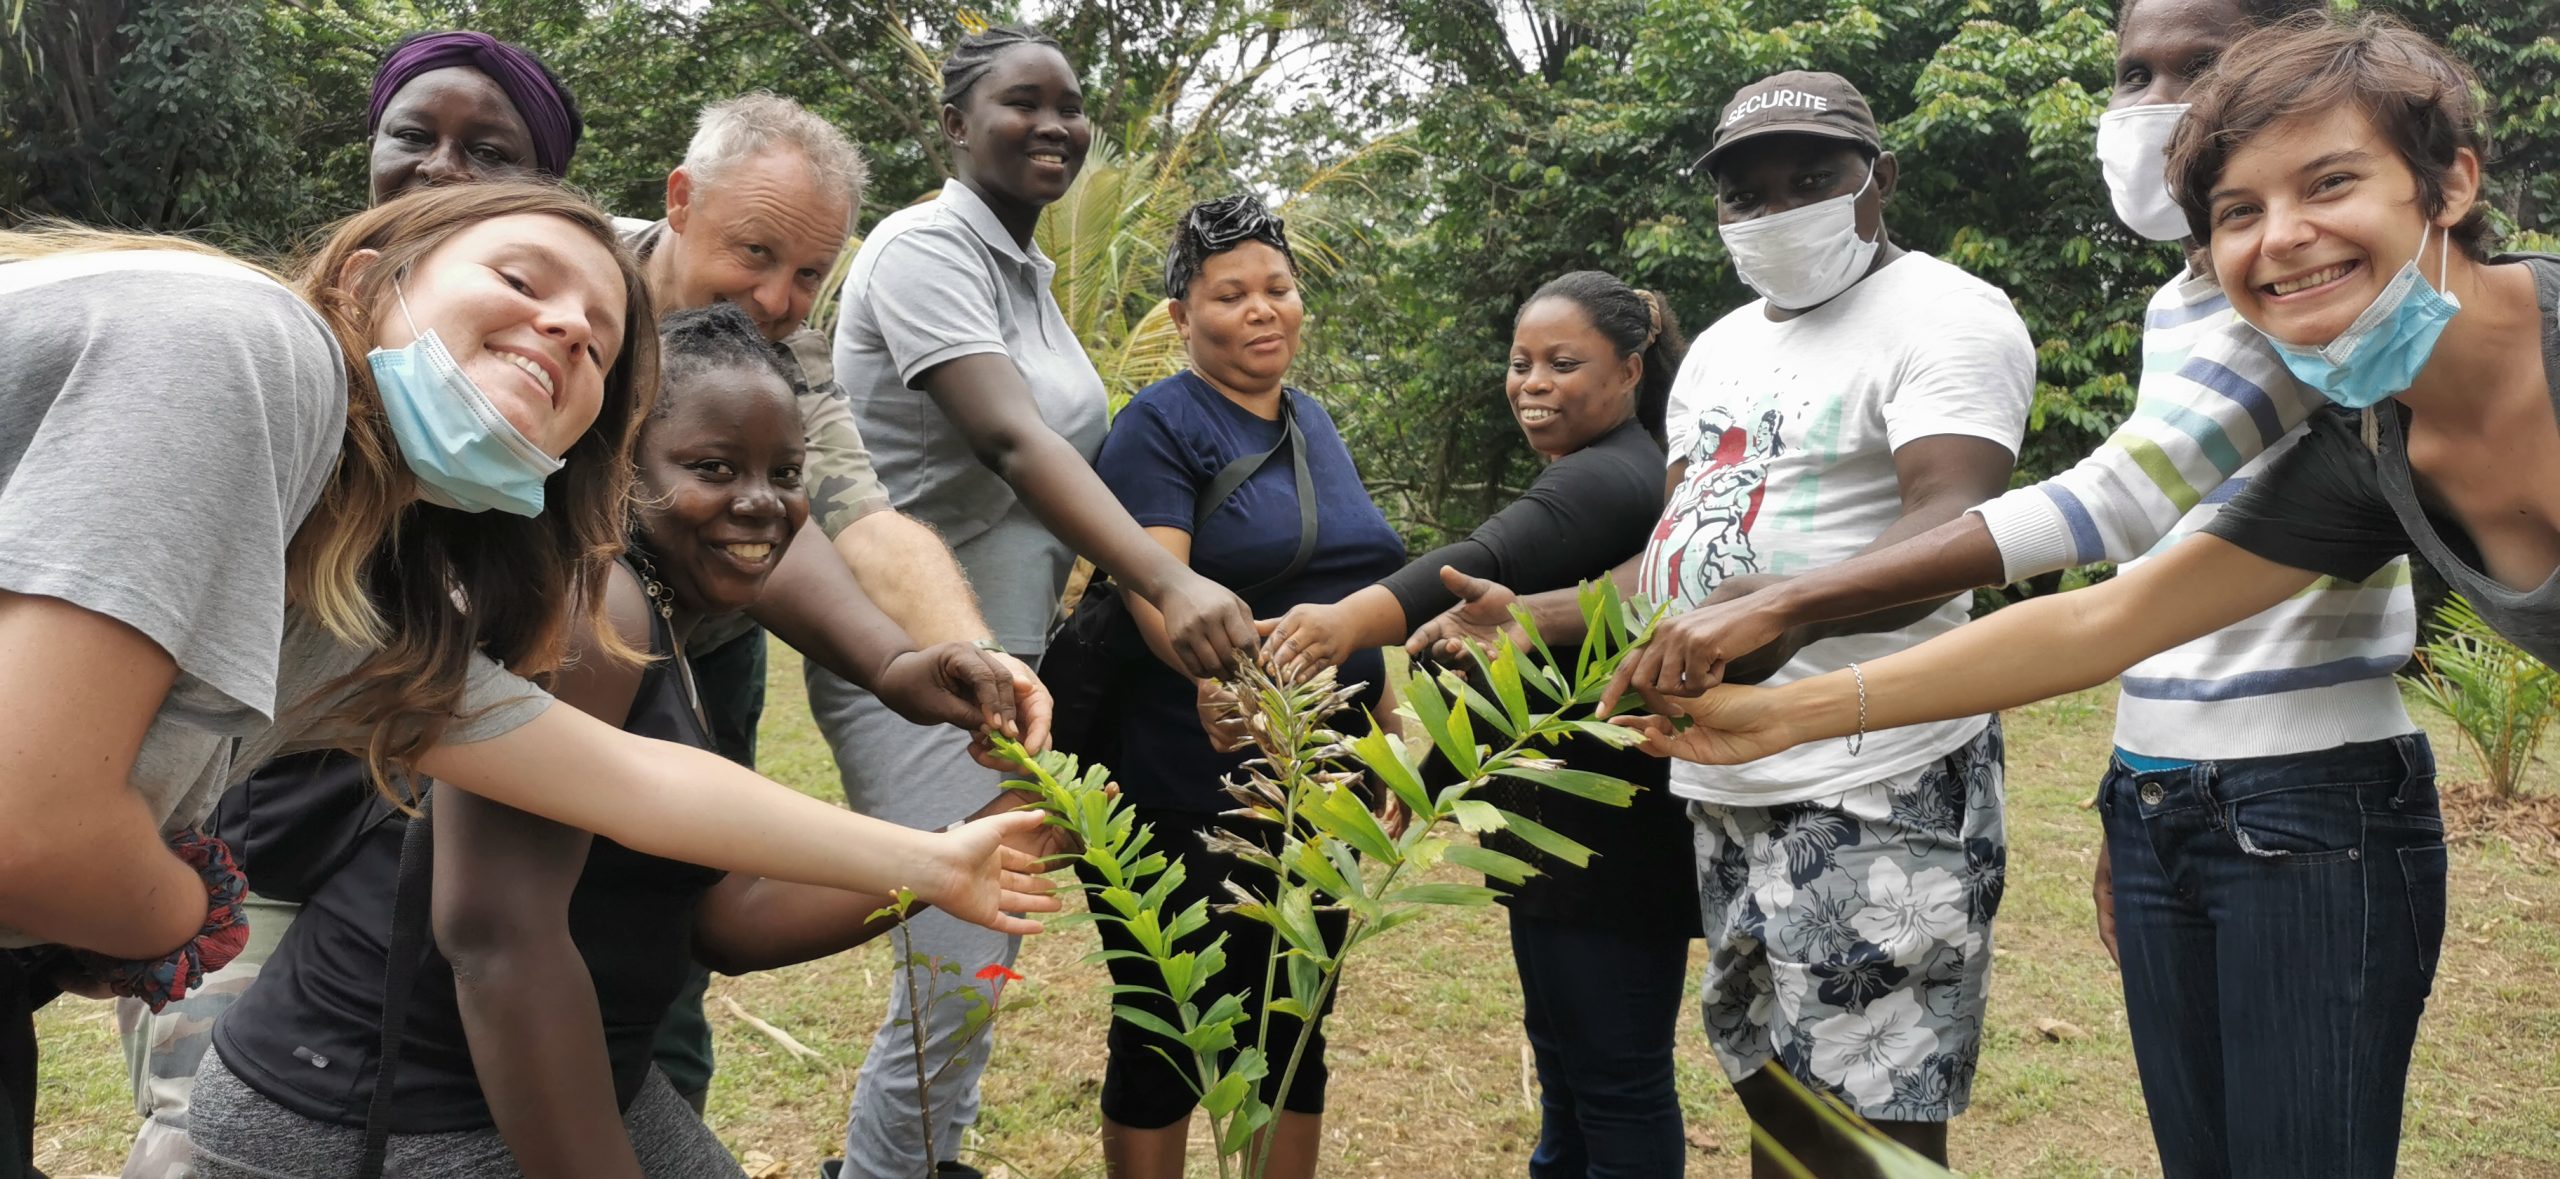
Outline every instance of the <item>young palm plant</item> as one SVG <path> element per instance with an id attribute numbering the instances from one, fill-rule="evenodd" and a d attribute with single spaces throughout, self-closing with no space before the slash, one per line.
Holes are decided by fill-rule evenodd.
<path id="1" fill-rule="evenodd" d="M 1262 1097 L 1266 1077 L 1285 1093 L 1300 1066 L 1315 1023 L 1350 956 L 1368 942 L 1441 906 L 1487 905 L 1497 894 L 1481 884 L 1418 880 L 1442 862 L 1515 883 L 1537 871 L 1525 861 L 1452 837 L 1503 829 L 1570 865 L 1587 864 L 1590 850 L 1548 828 L 1471 796 L 1494 778 L 1507 777 L 1623 807 L 1635 789 L 1623 781 L 1565 767 L 1542 751 L 1577 736 L 1625 746 L 1635 735 L 1589 714 L 1620 658 L 1648 632 L 1654 616 L 1626 603 L 1606 582 L 1585 589 L 1582 604 L 1590 635 L 1572 665 L 1559 664 L 1541 641 L 1526 653 L 1509 642 L 1475 653 L 1482 687 L 1451 669 L 1432 675 L 1391 667 L 1397 699 L 1420 735 L 1409 741 L 1372 718 L 1365 735 L 1350 739 L 1328 722 L 1360 692 L 1325 671 L 1306 681 L 1283 680 L 1252 664 L 1239 669 L 1231 686 L 1257 755 L 1229 785 L 1242 814 L 1273 826 L 1269 841 L 1227 840 L 1219 850 L 1272 871 L 1278 883 L 1267 895 L 1233 887 L 1232 912 L 1274 929 L 1254 1043 L 1239 1042 L 1248 1013 L 1243 993 L 1209 994 L 1209 981 L 1227 966 L 1223 936 L 1198 949 L 1182 948 L 1209 923 L 1206 901 L 1169 914 L 1163 906 L 1185 868 L 1152 848 L 1153 836 L 1107 788 L 1109 771 L 1062 754 L 1027 755 L 1017 746 L 1001 746 L 1024 767 L 1052 822 L 1070 829 L 1083 844 L 1078 857 L 1099 883 L 1085 885 L 1087 911 L 1061 921 L 1104 921 L 1122 927 L 1159 978 L 1147 991 L 1167 999 L 1177 1016 L 1170 1022 L 1135 1006 L 1115 1005 L 1115 1016 L 1180 1044 L 1191 1058 L 1182 1064 L 1211 1126 L 1222 1176 L 1259 1177 L 1266 1162 L 1251 1149 L 1276 1113 Z M 1380 821 L 1359 787 L 1372 780 L 1411 816 L 1399 834 Z M 1459 778 L 1435 791 L 1426 785 L 1422 762 L 1435 750 Z M 1269 1029 L 1276 1014 L 1298 1016 L 1299 1033 L 1292 1043 L 1272 1044 Z M 1342 914 L 1339 939 L 1328 939 L 1319 912 Z"/>
<path id="2" fill-rule="evenodd" d="M 2461 742 L 2475 752 L 2494 793 L 2505 798 L 2516 794 L 2555 713 L 2560 711 L 2560 674 L 2498 634 L 2463 597 L 2454 594 L 2436 612 L 2442 633 L 2419 650 L 2420 675 L 2410 684 L 2410 695 L 2455 723 Z"/>

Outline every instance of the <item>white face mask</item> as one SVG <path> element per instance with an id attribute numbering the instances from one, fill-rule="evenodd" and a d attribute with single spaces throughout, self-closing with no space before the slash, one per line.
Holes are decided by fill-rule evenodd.
<path id="1" fill-rule="evenodd" d="M 1794 311 L 1815 307 L 1839 295 L 1866 274 L 1882 241 L 1858 237 L 1855 206 L 1874 179 L 1874 165 L 1857 192 L 1777 214 L 1722 225 L 1718 230 L 1741 278 L 1777 308 Z"/>
<path id="2" fill-rule="evenodd" d="M 2140 236 L 2153 241 L 2176 241 L 2189 235 L 2190 228 L 2184 211 L 2171 196 L 2166 175 L 2166 152 L 2173 133 L 2190 106 L 2180 103 L 2141 105 L 2103 114 L 2097 123 L 2096 152 L 2115 212 L 2121 221 Z"/>

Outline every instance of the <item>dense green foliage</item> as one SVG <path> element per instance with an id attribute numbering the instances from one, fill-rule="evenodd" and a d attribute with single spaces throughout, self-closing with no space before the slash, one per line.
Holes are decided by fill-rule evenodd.
<path id="1" fill-rule="evenodd" d="M 1071 0 L 1042 9 L 1087 75 L 1097 125 L 1117 147 L 1128 194 L 1099 223 L 1128 230 L 1095 238 L 1120 289 L 1081 292 L 1107 352 L 1124 347 L 1152 307 L 1147 234 L 1185 199 L 1246 187 L 1282 198 L 1322 181 L 1290 211 L 1343 261 L 1315 277 L 1303 383 L 1337 407 L 1380 501 L 1418 547 L 1469 525 L 1528 479 L 1533 461 L 1499 402 L 1509 320 L 1520 299 L 1554 273 L 1595 266 L 1664 292 L 1693 333 L 1747 298 L 1718 245 L 1705 178 L 1684 171 L 1705 149 L 1717 109 L 1737 85 L 1783 67 L 1833 69 L 1863 86 L 1903 167 L 1887 222 L 1898 240 L 1974 270 L 2014 295 L 2039 347 L 2042 379 L 2020 478 L 2048 474 L 2083 454 L 2129 406 L 2143 301 L 2178 263 L 2173 248 L 2137 241 L 2110 217 L 2092 157 L 2093 122 L 2109 87 L 2113 12 L 2102 0 Z M 56 214 L 132 227 L 191 230 L 246 249 L 277 250 L 362 202 L 364 90 L 379 48 L 415 28 L 474 26 L 537 48 L 578 91 L 590 128 L 572 177 L 620 214 L 653 214 L 700 104 L 755 85 L 792 95 L 840 123 L 872 153 L 876 180 L 866 222 L 931 190 L 947 171 L 934 131 L 934 55 L 980 14 L 945 1 L 694 0 L 291 0 L 0 0 L 0 215 Z M 2478 69 L 2494 116 L 2493 201 L 2517 243 L 2543 246 L 2560 213 L 2560 55 L 2545 0 L 2395 0 L 2388 6 L 2452 45 Z"/>

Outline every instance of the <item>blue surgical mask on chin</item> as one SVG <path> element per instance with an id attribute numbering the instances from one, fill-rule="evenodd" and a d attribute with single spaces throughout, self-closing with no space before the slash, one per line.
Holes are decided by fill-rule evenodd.
<path id="1" fill-rule="evenodd" d="M 421 497 L 428 502 L 466 512 L 497 510 L 531 518 L 543 511 L 545 479 L 564 465 L 527 439 L 494 407 L 432 331 L 425 331 L 403 349 L 378 348 L 369 353 L 368 362 L 403 460 L 419 482 Z M 413 332 L 418 330 L 395 278 L 395 293 Z"/>
<path id="2" fill-rule="evenodd" d="M 2326 345 L 2311 347 L 2290 344 L 2268 337 L 2293 376 L 2340 406 L 2359 409 L 2373 406 L 2408 388 L 2427 361 L 2440 334 L 2462 306 L 2457 297 L 2442 289 L 2449 274 L 2449 232 L 2440 245 L 2439 280 L 2430 286 L 2420 274 L 2418 258 L 2422 257 L 2428 236 L 2423 232 L 2418 250 L 2351 325 Z"/>

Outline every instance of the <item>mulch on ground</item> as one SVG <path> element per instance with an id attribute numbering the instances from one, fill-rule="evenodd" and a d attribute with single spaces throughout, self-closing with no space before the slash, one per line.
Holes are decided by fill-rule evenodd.
<path id="1" fill-rule="evenodd" d="M 2533 857 L 2547 863 L 2560 863 L 2560 794 L 2531 790 L 2505 795 L 2496 794 L 2483 782 L 2456 779 L 2439 785 L 2448 842 L 2471 843 L 2493 837 L 2506 840 L 2520 856 Z"/>

